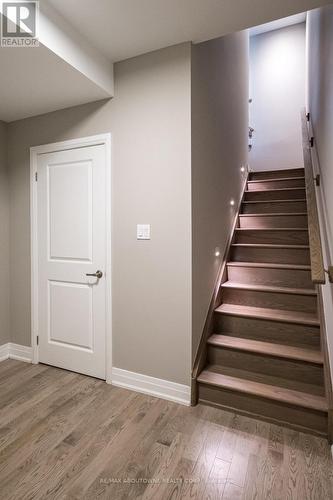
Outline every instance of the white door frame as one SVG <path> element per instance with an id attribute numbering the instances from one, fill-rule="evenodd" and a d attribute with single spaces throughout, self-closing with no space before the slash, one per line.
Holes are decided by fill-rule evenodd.
<path id="1" fill-rule="evenodd" d="M 73 149 L 97 145 L 104 145 L 105 149 L 106 163 L 106 226 L 105 230 L 106 236 L 106 270 L 105 274 L 106 284 L 106 354 L 106 382 L 111 384 L 112 364 L 112 316 L 111 263 L 111 193 L 111 133 L 97 135 L 33 147 L 30 148 L 30 212 L 31 234 L 31 343 L 33 354 L 32 363 L 39 364 L 39 356 L 37 338 L 39 329 L 38 320 L 38 217 L 37 204 L 38 200 L 37 191 L 37 184 L 36 180 L 38 155 L 60 151 Z"/>

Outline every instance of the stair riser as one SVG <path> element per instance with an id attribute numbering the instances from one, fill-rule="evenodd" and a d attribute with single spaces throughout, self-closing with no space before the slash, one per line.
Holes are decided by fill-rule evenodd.
<path id="1" fill-rule="evenodd" d="M 243 267 L 227 266 L 229 280 L 237 283 L 269 285 L 275 286 L 299 288 L 305 288 L 314 289 L 314 286 L 311 280 L 311 275 L 310 271 L 304 270 L 278 269 L 262 268 Z"/>
<path id="2" fill-rule="evenodd" d="M 326 413 L 286 404 L 264 398 L 261 398 L 247 394 L 221 388 L 214 387 L 198 383 L 199 402 L 204 403 L 211 404 L 222 408 L 251 414 L 257 418 L 262 418 L 276 422 L 286 423 L 291 426 L 300 426 L 316 433 L 327 435 L 327 430 L 328 422 Z"/>
<path id="3" fill-rule="evenodd" d="M 306 212 L 307 210 L 306 201 L 282 201 L 278 203 L 270 203 L 268 200 L 267 203 L 243 203 L 241 211 L 245 214 L 270 213 L 291 213 Z"/>
<path id="4" fill-rule="evenodd" d="M 290 178 L 291 177 L 303 177 L 304 175 L 304 169 L 300 168 L 298 169 L 287 169 L 276 171 L 254 172 L 250 172 L 249 175 L 249 180 L 258 180 L 286 178 L 286 177 Z"/>
<path id="5" fill-rule="evenodd" d="M 304 179 L 295 178 L 295 179 L 280 180 L 255 182 L 253 183 L 249 182 L 247 189 L 250 191 L 266 190 L 275 189 L 294 188 L 301 187 L 305 187 L 305 183 Z"/>
<path id="6" fill-rule="evenodd" d="M 274 309 L 300 311 L 307 312 L 311 312 L 315 313 L 317 310 L 317 296 L 300 295 L 281 293 L 273 293 L 271 292 L 222 288 L 222 299 L 224 304 L 244 305 L 248 306 Z"/>
<path id="7" fill-rule="evenodd" d="M 306 215 L 290 215 L 292 216 L 284 215 L 279 215 L 275 216 L 253 216 L 249 217 L 239 216 L 239 224 L 240 228 L 249 229 L 256 228 L 260 229 L 281 228 L 302 228 L 307 229 L 308 225 L 308 220 Z"/>
<path id="8" fill-rule="evenodd" d="M 310 244 L 309 243 L 309 237 L 307 229 L 301 231 L 289 230 L 261 230 L 251 229 L 244 231 L 236 231 L 235 243 L 272 244 L 306 245 Z"/>
<path id="9" fill-rule="evenodd" d="M 320 334 L 319 327 L 314 326 L 265 320 L 261 319 L 227 315 L 219 313 L 215 313 L 214 318 L 214 332 L 219 333 L 228 334 L 232 336 L 274 343 L 279 343 L 287 345 L 292 345 L 298 347 L 311 347 L 318 348 L 320 345 Z"/>
<path id="10" fill-rule="evenodd" d="M 306 265 L 310 265 L 310 260 L 309 249 L 272 248 L 241 247 L 232 247 L 232 261 L 249 262 L 276 263 Z"/>
<path id="11" fill-rule="evenodd" d="M 251 191 L 245 193 L 245 201 L 254 201 L 277 200 L 300 199 L 305 199 L 305 189 L 300 188 L 298 189 L 289 190 L 273 191 Z"/>
<path id="12" fill-rule="evenodd" d="M 248 352 L 216 347 L 210 345 L 208 348 L 208 360 L 209 364 L 218 365 L 225 367 L 235 368 L 271 376 L 281 377 L 282 373 L 284 378 L 321 386 L 324 386 L 323 366 L 315 364 L 262 355 Z"/>

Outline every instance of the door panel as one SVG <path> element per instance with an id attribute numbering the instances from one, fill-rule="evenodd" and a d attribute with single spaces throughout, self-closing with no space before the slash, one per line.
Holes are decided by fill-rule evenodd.
<path id="1" fill-rule="evenodd" d="M 38 155 L 38 272 L 39 290 L 38 299 L 39 333 L 39 358 L 41 362 L 105 379 L 106 307 L 106 286 L 105 279 L 106 257 L 106 165 L 104 144 Z M 100 270 L 104 273 L 101 278 L 86 276 Z"/>
<path id="2" fill-rule="evenodd" d="M 88 285 L 49 281 L 49 342 L 61 344 L 70 345 L 90 350 L 92 353 L 93 347 L 93 325 L 92 318 L 93 312 L 92 287 Z M 75 304 L 75 310 L 72 309 Z"/>
<path id="3" fill-rule="evenodd" d="M 92 201 L 91 197 L 92 191 L 92 164 L 90 160 L 89 162 L 79 162 L 71 164 L 52 164 L 48 166 L 47 185 L 48 196 L 49 230 L 49 238 L 50 258 L 58 260 L 70 259 L 91 261 L 92 255 Z"/>

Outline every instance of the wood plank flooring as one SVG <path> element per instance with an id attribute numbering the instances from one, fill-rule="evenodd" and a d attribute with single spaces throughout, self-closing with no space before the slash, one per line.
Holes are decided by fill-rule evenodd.
<path id="1" fill-rule="evenodd" d="M 191 408 L 107 385 L 102 381 L 43 365 L 32 365 L 10 360 L 0 363 L 0 500 L 43 499 L 142 499 L 146 500 L 183 499 L 279 500 L 294 499 L 333 500 L 333 465 L 329 446 L 326 440 L 260 421 L 202 405 Z"/>

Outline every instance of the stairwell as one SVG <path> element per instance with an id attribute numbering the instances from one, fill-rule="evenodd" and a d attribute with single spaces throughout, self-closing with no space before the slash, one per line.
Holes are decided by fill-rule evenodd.
<path id="1" fill-rule="evenodd" d="M 242 202 L 237 226 L 234 232 L 223 282 L 219 291 L 218 306 L 214 310 L 210 332 L 205 348 L 205 366 L 197 378 L 197 394 L 199 402 L 227 409 L 321 435 L 327 436 L 328 422 L 328 411 L 325 395 L 323 356 L 321 350 L 320 327 L 317 292 L 311 278 L 307 209 L 305 187 L 304 169 L 293 169 L 250 173 Z"/>

